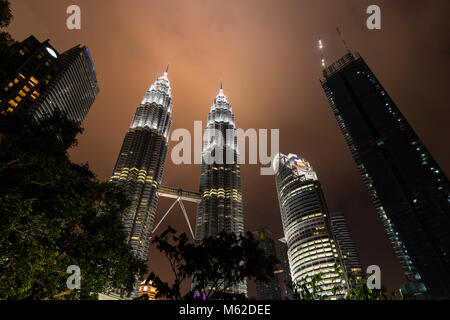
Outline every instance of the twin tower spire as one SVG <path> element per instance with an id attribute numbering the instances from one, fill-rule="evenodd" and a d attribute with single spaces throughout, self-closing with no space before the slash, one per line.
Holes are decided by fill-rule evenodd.
<path id="1" fill-rule="evenodd" d="M 123 216 L 124 230 L 133 252 L 137 257 L 146 261 L 149 241 L 153 234 L 156 211 L 166 156 L 168 152 L 169 134 L 172 121 L 172 92 L 168 77 L 169 65 L 167 65 L 164 74 L 156 79 L 144 96 L 136 110 L 130 127 L 125 137 L 110 181 L 125 188 L 132 202 L 131 206 L 127 209 Z M 236 160 L 235 164 L 203 163 L 201 169 L 199 194 L 201 198 L 197 211 L 195 240 L 200 241 L 207 236 L 216 235 L 223 231 L 239 235 L 243 233 L 242 197 L 240 173 L 240 169 Z M 227 98 L 223 93 L 223 83 L 221 79 L 219 92 L 215 99 L 208 116 L 207 128 L 213 128 L 221 132 L 228 130 L 235 130 L 234 116 Z M 202 154 L 202 160 L 208 157 L 211 150 L 207 147 Z M 244 283 L 235 288 L 240 292 L 246 292 L 246 286 Z M 237 148 L 232 145 L 234 159 L 238 157 Z M 217 147 L 230 148 L 229 143 Z"/>
<path id="2" fill-rule="evenodd" d="M 200 176 L 199 192 L 200 200 L 197 209 L 195 237 L 195 242 L 200 242 L 206 237 L 216 236 L 222 232 L 233 234 L 238 237 L 244 234 L 244 221 L 240 167 L 238 163 L 239 154 L 236 139 L 222 141 L 214 135 L 218 132 L 233 132 L 236 136 L 235 118 L 230 104 L 223 92 L 223 81 L 220 79 L 220 89 L 211 106 L 206 127 L 205 133 Z M 151 192 L 148 197 L 143 191 L 139 196 L 145 205 L 152 205 L 147 212 L 148 221 L 147 228 L 147 234 L 139 233 L 140 241 L 146 244 L 141 252 L 145 251 L 147 244 L 142 237 L 153 234 L 153 225 L 157 200 L 158 190 L 161 183 L 162 169 L 167 151 L 168 141 L 164 134 L 160 152 L 147 153 L 149 164 L 158 164 L 159 171 L 146 170 L 146 184 L 149 180 L 147 188 Z M 147 113 L 149 117 L 143 123 L 153 123 L 158 114 L 163 114 L 167 110 L 167 116 L 171 119 L 171 108 L 165 109 L 163 102 L 158 106 L 158 100 L 152 100 L 151 103 L 143 103 L 138 109 L 142 109 L 143 114 L 149 109 Z M 170 86 L 164 87 L 169 84 L 167 66 L 164 76 L 159 78 L 152 86 L 155 90 L 161 89 L 170 90 Z M 247 283 L 244 281 L 231 288 L 232 292 L 247 295 Z M 228 165 L 224 159 L 209 161 L 216 158 L 217 153 L 227 157 L 231 154 L 234 161 Z M 136 133 L 140 135 L 146 135 L 153 130 L 147 125 L 140 130 L 136 129 Z M 151 97 L 159 97 L 159 90 L 145 94 Z M 137 173 L 142 175 L 139 181 L 143 181 L 144 173 L 143 168 Z M 161 139 L 156 136 L 154 142 L 158 143 Z M 136 139 L 136 144 L 140 144 L 144 140 L 140 137 L 139 143 Z M 136 152 L 131 155 L 136 158 Z M 153 139 L 148 141 L 153 144 Z M 147 145 L 140 148 L 146 149 Z M 148 169 L 154 169 L 149 165 Z M 129 237 L 133 240 L 133 234 Z M 135 200 L 139 197 L 135 195 Z"/>
<path id="3" fill-rule="evenodd" d="M 170 64 L 169 62 L 166 67 L 165 72 L 164 71 L 163 77 L 167 78 L 169 70 Z M 219 94 L 223 94 L 223 81 L 224 80 L 220 79 L 220 87 Z"/>

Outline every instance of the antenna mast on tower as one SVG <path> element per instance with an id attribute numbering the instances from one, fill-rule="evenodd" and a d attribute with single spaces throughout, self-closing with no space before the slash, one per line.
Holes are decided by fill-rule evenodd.
<path id="1" fill-rule="evenodd" d="M 325 68 L 325 66 L 326 66 L 324 57 L 323 50 L 324 47 L 323 42 L 321 38 L 319 38 L 318 43 L 318 47 L 321 54 L 321 62 L 322 68 L 326 69 Z"/>

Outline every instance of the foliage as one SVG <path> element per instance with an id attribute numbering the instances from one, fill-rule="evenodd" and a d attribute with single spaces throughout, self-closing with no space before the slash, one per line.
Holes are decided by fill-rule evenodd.
<path id="1" fill-rule="evenodd" d="M 355 275 L 351 273 L 345 273 L 339 265 L 335 265 L 335 271 L 339 274 L 341 278 L 345 279 L 346 287 L 338 286 L 332 289 L 336 293 L 345 293 L 345 300 L 389 300 L 386 289 L 382 285 L 380 289 L 371 289 L 367 286 L 368 280 L 368 275 L 362 276 L 359 280 Z M 394 297 L 397 295 L 394 293 L 390 294 Z"/>
<path id="2" fill-rule="evenodd" d="M 0 84 L 2 84 L 6 78 L 10 75 L 13 70 L 12 68 L 14 57 L 14 51 L 12 48 L 14 41 L 10 34 L 7 32 L 0 30 Z M 8 0 L 0 0 L 0 28 L 4 28 L 8 26 L 13 18 L 10 8 L 10 4 Z"/>
<path id="3" fill-rule="evenodd" d="M 301 280 L 300 283 L 294 286 L 294 297 L 299 300 L 327 300 L 328 296 L 324 294 L 320 294 L 322 291 L 322 283 L 321 285 L 322 278 L 322 274 L 317 274 L 312 276 L 310 281 L 306 283 L 306 279 Z"/>
<path id="4" fill-rule="evenodd" d="M 214 237 L 208 237 L 195 244 L 188 241 L 186 234 L 176 235 L 177 231 L 170 227 L 160 235 L 154 238 L 152 242 L 168 259 L 175 278 L 174 283 L 170 285 L 162 280 L 152 272 L 146 281 L 152 281 L 158 291 L 157 298 L 161 297 L 178 300 L 183 299 L 193 299 L 194 292 L 206 292 L 206 299 L 246 299 L 243 294 L 230 293 L 230 289 L 249 279 L 253 279 L 267 283 L 273 278 L 276 266 L 279 262 L 274 256 L 266 257 L 264 251 L 258 247 L 258 243 L 250 232 L 238 237 L 232 234 L 223 232 Z M 180 291 L 182 282 L 191 277 L 194 284 L 190 292 L 183 297 Z"/>
<path id="5" fill-rule="evenodd" d="M 7 0 L 0 0 L 0 28 L 2 28 L 7 27 L 10 23 L 13 17 L 12 14 L 10 7 L 10 2 Z"/>
<path id="6" fill-rule="evenodd" d="M 132 291 L 138 277 L 145 273 L 145 263 L 134 258 L 125 240 L 121 219 L 122 212 L 130 205 L 125 191 L 116 186 L 98 181 L 87 165 L 79 165 L 71 162 L 66 150 L 76 145 L 75 136 L 82 131 L 77 124 L 66 119 L 58 113 L 44 119 L 38 123 L 29 116 L 17 111 L 0 116 L 0 299 L 87 299 L 96 298 L 98 292 L 106 292 L 112 288 L 121 289 L 125 296 Z M 81 290 L 67 290 L 66 282 L 69 275 L 66 271 L 69 265 L 78 265 L 81 270 Z"/>
<path id="7" fill-rule="evenodd" d="M 335 285 L 331 290 L 331 294 L 330 296 L 319 294 L 323 291 L 322 286 L 322 275 L 321 273 L 314 275 L 308 282 L 306 279 L 302 279 L 299 284 L 294 284 L 291 282 L 287 284 L 294 292 L 294 299 L 299 300 L 327 300 L 331 298 L 331 296 L 336 296 L 341 295 L 343 300 L 388 300 L 390 299 L 385 288 L 383 286 L 379 289 L 370 289 L 367 285 L 368 276 L 362 276 L 359 280 L 353 273 L 345 273 L 340 266 L 336 264 L 335 267 L 335 272 L 340 278 L 345 280 L 343 285 Z M 396 293 L 391 293 L 391 297 L 396 297 Z"/>

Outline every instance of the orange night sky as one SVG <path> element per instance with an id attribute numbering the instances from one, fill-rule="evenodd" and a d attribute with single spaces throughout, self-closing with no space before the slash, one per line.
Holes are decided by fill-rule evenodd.
<path id="1" fill-rule="evenodd" d="M 444 171 L 450 174 L 450 154 L 448 146 L 450 112 L 447 93 L 450 45 L 442 35 L 450 29 L 448 18 L 449 0 L 418 1 L 396 0 L 277 0 L 230 0 L 224 1 L 182 0 L 107 0 L 11 0 L 14 19 L 8 30 L 16 40 L 21 41 L 32 34 L 40 41 L 48 40 L 60 53 L 78 44 L 89 46 L 98 76 L 100 92 L 83 125 L 85 131 L 71 155 L 74 162 L 87 162 L 101 180 L 109 180 L 125 134 L 144 93 L 170 62 L 169 78 L 173 93 L 173 129 L 184 128 L 192 131 L 194 121 L 206 121 L 210 106 L 219 89 L 219 80 L 223 78 L 224 90 L 232 105 L 238 128 L 280 129 L 280 152 L 295 153 L 307 159 L 315 169 L 322 184 L 330 211 L 341 211 L 346 214 L 364 267 L 373 264 L 381 266 L 382 282 L 392 291 L 397 290 L 403 281 L 400 268 L 367 193 L 320 85 L 321 69 L 317 41 L 320 36 L 325 44 L 325 58 L 328 64 L 346 53 L 336 31 L 338 25 L 351 49 L 361 54 Z M 273 176 L 259 176 L 259 165 L 243 165 L 242 172 L 245 229 L 251 231 L 267 226 L 280 238 L 283 231 Z M 169 158 L 174 143 L 170 143 L 162 184 L 198 191 L 200 165 L 174 165 Z M 366 7 L 377 3 L 382 9 L 382 28 L 379 32 L 366 29 Z M 69 31 L 66 27 L 66 7 L 75 3 L 81 7 L 82 30 Z M 150 248 L 149 267 L 163 278 L 169 277 L 168 265 L 155 249 Z M 178 230 L 188 232 L 181 210 L 177 209 L 165 220 Z M 160 198 L 156 221 L 160 218 L 172 201 Z M 196 206 L 186 204 L 192 224 L 196 215 Z M 255 296 L 254 287 L 250 285 L 250 296 Z"/>

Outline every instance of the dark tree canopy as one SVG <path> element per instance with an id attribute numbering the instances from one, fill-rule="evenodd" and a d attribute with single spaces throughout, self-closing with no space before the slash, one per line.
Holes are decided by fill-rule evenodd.
<path id="1" fill-rule="evenodd" d="M 0 84 L 1 86 L 11 74 L 13 72 L 14 58 L 14 54 L 13 45 L 15 42 L 9 33 L 5 31 L 1 30 L 9 25 L 13 18 L 12 13 L 10 9 L 10 4 L 8 0 L 0 0 Z"/>
<path id="2" fill-rule="evenodd" d="M 174 283 L 170 285 L 162 280 L 152 272 L 148 278 L 158 290 L 158 297 L 163 297 L 169 299 L 192 299 L 195 292 L 206 292 L 206 299 L 246 299 L 243 295 L 230 293 L 229 289 L 246 280 L 254 279 L 263 282 L 269 282 L 274 276 L 274 272 L 279 262 L 274 256 L 266 257 L 264 251 L 258 247 L 258 243 L 250 232 L 238 237 L 232 234 L 222 232 L 216 237 L 207 237 L 197 244 L 189 242 L 185 233 L 178 236 L 176 230 L 170 227 L 159 236 L 156 236 L 152 241 L 161 252 L 165 254 L 169 261 L 175 278 Z M 180 291 L 182 282 L 190 278 L 195 285 L 190 292 L 183 296 Z"/>
<path id="3" fill-rule="evenodd" d="M 351 273 L 345 273 L 340 266 L 336 264 L 335 267 L 335 272 L 340 278 L 345 280 L 344 284 L 334 286 L 331 291 L 332 295 L 340 295 L 340 300 L 388 300 L 397 297 L 397 293 L 391 293 L 389 297 L 386 290 L 383 286 L 379 289 L 370 289 L 367 285 L 368 276 L 364 276 L 359 279 Z M 302 279 L 301 284 L 293 284 L 291 281 L 286 285 L 293 290 L 293 298 L 296 300 L 330 300 L 329 296 L 319 293 L 324 291 L 322 287 L 322 274 L 320 273 L 312 276 L 308 282 L 306 278 Z"/>
<path id="4" fill-rule="evenodd" d="M 7 27 L 10 23 L 13 17 L 10 7 L 10 2 L 7 0 L 0 0 L 0 28 L 2 28 Z"/>
<path id="5" fill-rule="evenodd" d="M 68 148 L 76 145 L 76 135 L 82 131 L 77 124 L 66 119 L 58 113 L 37 123 L 29 116 L 17 111 L 0 116 L 0 299 L 51 299 L 63 292 L 62 298 L 96 298 L 98 292 L 105 292 L 112 288 L 119 288 L 126 294 L 131 292 L 137 279 L 145 275 L 145 264 L 132 256 L 131 249 L 125 242 L 125 236 L 122 226 L 121 215 L 129 203 L 126 193 L 120 188 L 110 184 L 99 182 L 86 165 L 79 165 L 71 162 L 67 153 Z M 66 282 L 69 275 L 66 271 L 69 265 L 78 265 L 81 270 L 81 290 L 67 290 Z"/>

